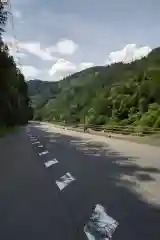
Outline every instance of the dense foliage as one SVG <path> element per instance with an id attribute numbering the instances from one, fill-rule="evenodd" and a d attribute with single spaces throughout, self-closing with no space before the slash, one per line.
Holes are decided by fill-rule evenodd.
<path id="1" fill-rule="evenodd" d="M 5 25 L 7 18 L 7 12 L 5 12 L 3 5 L 0 0 L 0 128 L 3 126 L 12 126 L 14 125 L 26 123 L 30 114 L 31 114 L 31 109 L 29 106 L 28 89 L 23 75 L 17 67 L 15 62 L 12 56 L 9 55 L 8 47 L 4 43 L 2 39 L 2 35 L 4 31 L 3 29 Z"/>
<path id="2" fill-rule="evenodd" d="M 53 99 L 55 94 L 57 94 L 59 91 L 58 84 L 53 82 L 49 82 L 45 81 L 46 82 L 39 80 L 35 79 L 34 81 L 28 81 L 28 93 L 30 97 L 31 95 L 32 101 L 32 106 L 36 108 L 41 108 L 49 99 Z"/>
<path id="3" fill-rule="evenodd" d="M 56 88 L 59 91 L 53 93 L 53 98 L 45 99 L 45 104 L 43 104 L 39 107 L 35 109 L 35 119 L 39 120 L 43 119 L 53 121 L 63 121 L 71 123 L 86 123 L 100 125 L 128 125 L 152 127 L 159 128 L 160 126 L 160 51 L 160 47 L 152 51 L 147 57 L 129 64 L 117 63 L 110 66 L 102 67 L 94 67 L 72 75 L 63 80 L 58 83 Z M 55 83 L 51 86 L 55 88 Z"/>

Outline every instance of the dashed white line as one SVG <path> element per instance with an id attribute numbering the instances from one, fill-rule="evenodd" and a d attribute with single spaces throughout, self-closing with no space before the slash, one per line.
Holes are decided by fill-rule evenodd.
<path id="1" fill-rule="evenodd" d="M 45 167 L 48 168 L 57 163 L 58 163 L 57 159 L 56 158 L 52 160 L 50 160 L 47 162 L 45 162 Z"/>
<path id="2" fill-rule="evenodd" d="M 36 138 L 30 138 L 31 141 L 36 141 L 38 139 Z"/>
<path id="3" fill-rule="evenodd" d="M 32 145 L 39 144 L 41 143 L 38 141 L 35 142 L 32 142 Z"/>
<path id="4" fill-rule="evenodd" d="M 59 189 L 62 190 L 68 185 L 72 182 L 76 180 L 75 179 L 69 172 L 67 173 L 63 176 L 59 179 L 61 180 L 56 181 L 56 183 Z"/>
<path id="5" fill-rule="evenodd" d="M 44 145 L 40 145 L 36 147 L 42 148 L 43 146 Z"/>
<path id="6" fill-rule="evenodd" d="M 97 204 L 88 223 L 85 225 L 84 230 L 84 231 L 86 235 L 89 240 L 104 239 L 108 239 L 108 240 L 112 238 L 112 235 L 116 229 L 119 224 L 118 223 L 118 222 L 108 215 L 105 210 L 104 207 L 99 204 Z"/>
<path id="7" fill-rule="evenodd" d="M 47 150 L 45 151 L 44 151 L 40 153 L 37 154 L 40 156 L 45 155 L 49 153 L 49 151 Z"/>

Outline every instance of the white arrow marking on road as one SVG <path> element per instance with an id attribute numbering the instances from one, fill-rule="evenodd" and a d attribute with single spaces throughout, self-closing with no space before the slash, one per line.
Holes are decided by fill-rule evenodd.
<path id="1" fill-rule="evenodd" d="M 76 180 L 75 179 L 69 172 L 67 173 L 63 176 L 59 179 L 61 180 L 56 181 L 56 183 L 60 190 L 62 190 L 70 183 Z"/>
<path id="2" fill-rule="evenodd" d="M 33 142 L 32 145 L 39 144 L 41 143 L 38 141 L 35 142 Z"/>
<path id="3" fill-rule="evenodd" d="M 59 162 L 57 160 L 56 158 L 47 162 L 45 162 L 45 167 L 47 168 Z"/>
<path id="4" fill-rule="evenodd" d="M 106 214 L 104 207 L 99 204 L 97 204 L 88 223 L 85 225 L 84 230 L 84 231 L 86 235 L 89 240 L 108 240 L 112 238 L 112 235 L 116 229 L 118 225 L 118 222 L 111 217 Z"/>
<path id="5" fill-rule="evenodd" d="M 48 154 L 50 152 L 47 150 L 45 151 L 44 151 L 40 153 L 38 153 L 39 155 L 40 156 Z"/>

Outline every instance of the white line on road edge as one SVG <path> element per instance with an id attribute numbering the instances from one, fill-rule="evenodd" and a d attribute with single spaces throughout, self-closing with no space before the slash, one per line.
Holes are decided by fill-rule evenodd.
<path id="1" fill-rule="evenodd" d="M 84 231 L 86 235 L 89 240 L 108 240 L 112 238 L 112 235 L 116 229 L 118 225 L 118 222 L 111 217 L 106 214 L 104 207 L 98 204 L 97 204 L 88 223 L 85 225 L 84 230 Z"/>
<path id="2" fill-rule="evenodd" d="M 33 142 L 32 145 L 39 144 L 41 143 L 38 141 L 35 142 Z"/>
<path id="3" fill-rule="evenodd" d="M 67 173 L 63 176 L 59 179 L 61 180 L 56 181 L 56 183 L 60 190 L 62 190 L 70 183 L 76 180 L 75 179 L 69 172 Z"/>
<path id="4" fill-rule="evenodd" d="M 57 160 L 55 157 L 53 160 L 49 160 L 48 162 L 45 162 L 45 167 L 47 168 L 59 162 Z"/>
<path id="5" fill-rule="evenodd" d="M 39 155 L 40 156 L 48 154 L 50 152 L 47 150 L 45 151 L 44 151 L 40 153 L 38 153 Z"/>

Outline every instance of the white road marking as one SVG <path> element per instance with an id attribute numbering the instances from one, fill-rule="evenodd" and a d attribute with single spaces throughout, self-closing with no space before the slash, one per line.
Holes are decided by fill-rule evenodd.
<path id="1" fill-rule="evenodd" d="M 116 229 L 119 224 L 118 223 L 118 222 L 111 217 L 106 214 L 104 207 L 99 204 L 97 204 L 88 223 L 85 225 L 84 230 L 84 231 L 86 235 L 89 240 L 108 240 L 112 238 L 112 235 Z"/>
<path id="2" fill-rule="evenodd" d="M 41 148 L 44 146 L 42 145 L 37 146 L 40 148 Z"/>
<path id="3" fill-rule="evenodd" d="M 39 155 L 40 156 L 48 154 L 50 152 L 47 150 L 45 151 L 44 151 L 40 153 L 38 153 Z"/>
<path id="4" fill-rule="evenodd" d="M 35 136 L 34 138 L 30 138 L 31 142 L 32 141 L 38 140 L 37 139 Z"/>
<path id="5" fill-rule="evenodd" d="M 38 141 L 35 142 L 32 142 L 32 145 L 39 144 L 41 143 Z"/>
<path id="6" fill-rule="evenodd" d="M 72 182 L 76 180 L 75 179 L 69 172 L 67 173 L 63 176 L 59 179 L 61 180 L 56 181 L 56 183 L 60 190 L 62 190 L 68 185 L 70 185 L 68 184 Z"/>
<path id="7" fill-rule="evenodd" d="M 53 160 L 49 160 L 48 162 L 45 162 L 45 167 L 47 168 L 59 162 L 57 160 L 55 157 Z"/>

